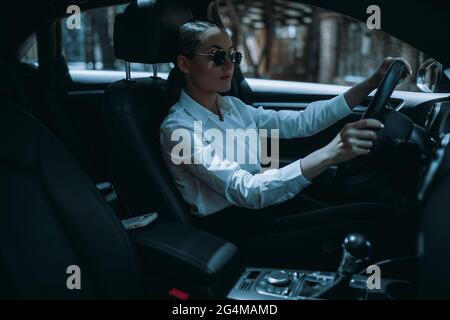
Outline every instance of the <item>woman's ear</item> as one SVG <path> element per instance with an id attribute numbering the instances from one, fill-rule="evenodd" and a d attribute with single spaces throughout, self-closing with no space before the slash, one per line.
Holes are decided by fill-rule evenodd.
<path id="1" fill-rule="evenodd" d="M 177 65 L 180 70 L 181 71 L 186 74 L 190 74 L 191 71 L 191 67 L 189 59 L 186 56 L 182 55 L 178 55 L 177 60 Z"/>

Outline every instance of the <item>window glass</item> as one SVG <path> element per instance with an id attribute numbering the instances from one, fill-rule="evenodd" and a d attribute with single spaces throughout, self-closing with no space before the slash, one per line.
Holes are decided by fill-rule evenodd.
<path id="1" fill-rule="evenodd" d="M 127 5 L 121 5 L 101 8 L 85 11 L 81 13 L 81 28 L 71 30 L 66 27 L 66 19 L 62 19 L 62 35 L 63 53 L 66 59 L 69 69 L 74 70 L 125 70 L 125 62 L 115 57 L 113 47 L 113 39 L 114 19 L 115 15 L 123 12 Z M 152 65 L 135 63 L 131 63 L 131 71 L 152 71 Z M 158 71 L 165 72 L 170 71 L 170 63 L 158 64 Z"/>
<path id="2" fill-rule="evenodd" d="M 234 41 L 243 53 L 242 72 L 249 77 L 312 82 L 325 84 L 352 85 L 369 76 L 379 65 L 385 57 L 404 56 L 411 64 L 414 72 L 426 57 L 418 50 L 380 30 L 369 30 L 365 23 L 340 14 L 309 5 L 287 0 L 275 0 L 270 2 L 258 1 L 219 1 L 218 6 L 221 19 L 231 34 Z M 415 74 L 399 85 L 399 90 L 419 91 L 415 84 Z"/>
<path id="3" fill-rule="evenodd" d="M 36 67 L 38 66 L 38 51 L 37 44 L 36 35 L 34 32 L 23 44 L 19 51 L 20 53 L 20 60 L 22 63 L 26 63 Z"/>

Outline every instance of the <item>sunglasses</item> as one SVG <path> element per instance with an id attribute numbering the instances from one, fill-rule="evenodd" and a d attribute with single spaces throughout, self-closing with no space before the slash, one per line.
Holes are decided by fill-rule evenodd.
<path id="1" fill-rule="evenodd" d="M 235 67 L 239 66 L 241 62 L 242 58 L 242 53 L 237 51 L 232 51 L 229 53 L 224 50 L 219 49 L 207 54 L 196 53 L 196 55 L 205 56 L 209 56 L 209 60 L 214 62 L 215 65 L 219 67 L 225 64 L 227 56 L 229 58 Z"/>

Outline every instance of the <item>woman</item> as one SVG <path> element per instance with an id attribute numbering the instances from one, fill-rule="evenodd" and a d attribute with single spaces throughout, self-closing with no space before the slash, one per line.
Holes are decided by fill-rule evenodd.
<path id="1" fill-rule="evenodd" d="M 223 27 L 209 22 L 190 21 L 179 27 L 179 48 L 174 61 L 175 67 L 170 73 L 168 81 L 169 100 L 172 106 L 161 126 L 161 144 L 164 159 L 185 201 L 191 206 L 193 214 L 200 217 L 199 224 L 212 231 L 237 242 L 257 234 L 261 235 L 280 231 L 278 220 L 280 203 L 292 198 L 312 182 L 314 178 L 329 167 L 369 153 L 376 136 L 376 131 L 383 128 L 382 123 L 374 119 L 367 119 L 347 124 L 330 143 L 305 157 L 279 169 L 272 169 L 263 172 L 259 163 L 243 163 L 226 157 L 224 149 L 218 150 L 209 138 L 198 133 L 213 129 L 226 136 L 226 129 L 278 129 L 280 138 L 292 138 L 313 135 L 350 114 L 352 109 L 377 87 L 394 58 L 387 58 L 372 76 L 335 98 L 311 103 L 305 111 L 273 111 L 250 107 L 235 97 L 227 96 L 223 97 L 219 94 L 230 90 L 234 68 L 239 65 L 242 56 L 235 48 L 230 37 Z M 191 152 L 180 152 L 180 136 L 192 145 Z M 407 62 L 400 58 L 406 65 L 409 75 L 411 70 Z M 295 228 L 296 223 L 291 221 L 288 228 Z M 190 133 L 190 137 L 182 136 L 181 131 Z M 203 161 L 206 155 L 210 156 L 208 161 Z"/>

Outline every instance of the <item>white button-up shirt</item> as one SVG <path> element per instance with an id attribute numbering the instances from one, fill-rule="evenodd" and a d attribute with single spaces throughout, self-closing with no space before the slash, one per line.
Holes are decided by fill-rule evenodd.
<path id="1" fill-rule="evenodd" d="M 291 138 L 311 136 L 350 114 L 351 110 L 342 94 L 329 100 L 311 102 L 304 111 L 281 110 L 281 111 L 268 110 L 247 105 L 236 97 L 217 95 L 217 103 L 223 116 L 222 122 L 217 115 L 201 105 L 182 90 L 179 101 L 171 107 L 168 115 L 161 124 L 160 138 L 163 157 L 184 200 L 191 206 L 193 215 L 205 216 L 214 213 L 232 205 L 256 209 L 279 203 L 291 198 L 311 183 L 301 172 L 300 159 L 281 168 L 263 171 L 260 163 L 242 163 L 224 156 L 226 150 L 215 150 L 215 145 L 207 134 L 198 135 L 214 128 L 227 137 L 227 129 L 243 129 L 254 128 L 257 133 L 259 129 L 278 129 L 279 138 Z M 182 138 L 192 145 L 192 154 L 188 152 L 179 152 L 180 137 L 178 128 L 190 134 L 192 139 Z M 208 161 L 188 161 L 206 154 L 211 155 Z M 245 159 L 250 159 L 255 150 L 251 148 L 245 148 Z M 174 153 L 181 155 L 174 158 Z"/>

